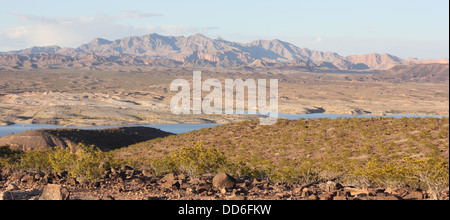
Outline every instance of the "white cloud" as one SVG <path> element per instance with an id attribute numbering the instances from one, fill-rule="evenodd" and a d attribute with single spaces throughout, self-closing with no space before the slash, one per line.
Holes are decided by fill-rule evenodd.
<path id="1" fill-rule="evenodd" d="M 128 18 L 139 18 L 137 19 L 144 18 L 148 18 L 153 17 L 164 16 L 161 14 L 154 13 L 150 13 L 139 11 L 124 11 L 124 12 L 121 16 L 121 17 Z"/>
<path id="2" fill-rule="evenodd" d="M 141 26 L 120 23 L 121 19 L 125 16 L 133 18 L 146 18 L 157 15 L 155 14 L 134 11 L 127 12 L 119 16 L 110 16 L 102 13 L 92 17 L 53 17 L 32 15 L 20 14 L 11 14 L 23 23 L 16 27 L 4 30 L 0 30 L 0 51 L 4 51 L 22 49 L 33 46 L 47 46 L 56 45 L 64 47 L 77 47 L 98 37 L 113 40 L 128 36 L 136 36 L 154 33 L 177 35 L 191 34 L 202 30 L 193 26 L 163 25 L 159 26 L 155 25 Z"/>

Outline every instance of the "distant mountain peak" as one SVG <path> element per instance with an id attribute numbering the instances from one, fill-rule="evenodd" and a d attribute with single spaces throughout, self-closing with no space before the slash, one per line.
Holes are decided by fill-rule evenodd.
<path id="1" fill-rule="evenodd" d="M 97 38 L 93 40 L 88 44 L 97 45 L 101 45 L 110 44 L 113 42 L 106 39 L 101 38 Z"/>
<path id="2" fill-rule="evenodd" d="M 200 33 L 198 33 L 189 37 L 192 38 L 204 38 L 211 39 L 209 38 L 204 35 Z"/>
<path id="3" fill-rule="evenodd" d="M 40 56 L 53 54 L 60 57 L 43 59 L 55 66 L 64 59 L 64 64 L 72 62 L 93 62 L 97 64 L 104 62 L 116 62 L 120 65 L 150 65 L 197 66 L 243 67 L 247 66 L 252 67 L 292 66 L 326 68 L 332 70 L 386 70 L 398 65 L 403 65 L 433 63 L 448 63 L 448 59 L 437 60 L 420 60 L 412 58 L 405 60 L 389 54 L 379 54 L 375 53 L 364 55 L 354 55 L 345 57 L 333 52 L 325 52 L 301 48 L 279 39 L 271 40 L 256 40 L 249 43 L 240 43 L 227 41 L 220 37 L 213 39 L 199 33 L 188 37 L 178 36 L 165 36 L 154 33 L 142 36 L 132 36 L 112 41 L 101 38 L 97 38 L 86 44 L 74 49 L 55 46 L 45 47 L 36 47 L 14 52 L 0 53 L 0 56 L 16 55 L 33 56 L 39 55 L 38 58 L 24 59 L 30 62 L 38 62 Z M 9 62 L 14 66 L 20 64 L 19 58 L 5 57 L 2 62 L 7 66 Z M 48 59 L 57 59 L 52 62 Z"/>

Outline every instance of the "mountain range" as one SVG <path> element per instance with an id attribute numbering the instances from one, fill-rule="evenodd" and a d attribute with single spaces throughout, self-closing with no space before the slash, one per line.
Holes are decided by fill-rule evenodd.
<path id="1" fill-rule="evenodd" d="M 113 64 L 125 66 L 153 66 L 176 67 L 221 67 L 225 68 L 240 67 L 262 68 L 291 66 L 309 69 L 317 69 L 351 71 L 386 70 L 399 65 L 409 65 L 434 63 L 449 64 L 449 59 L 433 60 L 421 60 L 413 58 L 404 59 L 388 54 L 382 54 L 354 55 L 345 57 L 333 52 L 325 52 L 301 48 L 289 43 L 278 40 L 257 40 L 250 43 L 240 43 L 227 41 L 221 38 L 214 39 L 198 34 L 188 37 L 163 36 L 158 34 L 152 34 L 143 36 L 128 37 L 112 41 L 98 38 L 77 48 L 63 48 L 58 46 L 34 47 L 22 50 L 0 53 L 0 67 L 4 66 L 16 68 L 44 68 L 90 66 Z"/>

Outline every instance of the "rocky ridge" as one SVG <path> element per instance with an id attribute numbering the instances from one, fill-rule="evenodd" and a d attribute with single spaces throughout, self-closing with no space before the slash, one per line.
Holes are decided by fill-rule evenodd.
<path id="1" fill-rule="evenodd" d="M 10 67 L 15 69 L 30 68 L 35 69 L 39 68 L 96 67 L 100 68 L 105 65 L 183 67 L 221 67 L 225 68 L 240 67 L 280 67 L 293 66 L 341 71 L 358 70 L 386 70 L 398 65 L 408 65 L 434 63 L 449 63 L 448 59 L 434 60 L 422 60 L 411 58 L 407 60 L 388 54 L 357 55 L 345 57 L 333 52 L 326 52 L 311 50 L 307 48 L 301 48 L 287 42 L 279 40 L 257 40 L 250 43 L 240 43 L 227 41 L 221 38 L 212 39 L 200 34 L 187 37 L 164 36 L 156 34 L 128 37 L 112 41 L 99 38 L 77 48 L 62 48 L 57 46 L 41 47 L 34 47 L 18 51 L 0 53 L 0 67 L 6 68 Z"/>

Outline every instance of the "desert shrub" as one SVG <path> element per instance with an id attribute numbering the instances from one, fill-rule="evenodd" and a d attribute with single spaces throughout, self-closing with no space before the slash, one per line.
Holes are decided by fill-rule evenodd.
<path id="1" fill-rule="evenodd" d="M 224 153 L 217 148 L 207 148 L 202 145 L 204 144 L 199 144 L 192 147 L 184 147 L 177 151 L 171 154 L 169 161 L 170 161 L 177 167 L 178 171 L 185 173 L 192 176 L 197 176 L 207 174 L 215 173 L 221 168 L 226 166 L 227 160 Z"/>
<path id="2" fill-rule="evenodd" d="M 363 167 L 358 168 L 356 171 L 362 178 L 366 178 L 370 185 L 383 186 L 394 187 L 398 187 L 410 183 L 407 178 L 410 174 L 410 170 L 405 169 L 405 167 L 400 164 L 392 162 L 382 162 L 381 160 L 373 158 Z"/>
<path id="3" fill-rule="evenodd" d="M 283 167 L 279 168 L 274 168 L 269 174 L 269 179 L 273 181 L 280 182 L 294 182 L 298 180 L 299 180 L 300 176 L 299 173 L 296 172 L 296 170 L 289 167 Z"/>
<path id="4" fill-rule="evenodd" d="M 89 179 L 94 179 L 99 178 L 103 171 L 99 169 L 99 164 L 107 160 L 105 153 L 98 149 L 93 146 L 87 146 L 80 144 L 78 147 L 80 148 L 75 155 L 76 159 L 74 166 L 69 169 L 69 173 L 73 176 L 81 177 Z"/>
<path id="5" fill-rule="evenodd" d="M 170 159 L 172 158 L 165 156 L 167 157 L 159 158 L 155 159 L 150 162 L 151 166 L 157 176 L 161 176 L 170 173 L 174 173 L 178 172 L 178 170 L 176 164 Z"/>
<path id="6" fill-rule="evenodd" d="M 22 151 L 15 151 L 10 149 L 9 146 L 3 146 L 1 147 L 0 148 L 0 168 L 9 166 L 12 164 L 17 163 L 20 159 L 20 158 L 23 153 Z"/>
<path id="7" fill-rule="evenodd" d="M 63 149 L 65 148 L 55 147 L 48 155 L 48 161 L 51 168 L 52 172 L 70 171 L 75 166 L 76 162 L 76 155 L 72 153 L 70 149 L 69 148 Z M 27 152 L 28 153 L 26 154 L 31 153 L 33 152 Z"/>
<path id="8" fill-rule="evenodd" d="M 428 189 L 433 199 L 437 200 L 441 198 L 444 192 L 449 190 L 449 164 L 443 158 L 439 157 L 424 159 L 405 158 L 406 166 L 409 171 L 410 169 L 410 174 L 408 177 L 414 181 L 415 180 L 419 186 Z"/>
<path id="9" fill-rule="evenodd" d="M 48 156 L 49 160 L 50 166 L 53 172 L 67 171 L 70 176 L 89 179 L 89 180 L 99 178 L 102 173 L 102 170 L 99 170 L 99 164 L 108 160 L 105 153 L 98 149 L 93 146 L 87 146 L 79 143 L 77 153 L 72 153 L 70 148 L 63 149 L 61 148 L 57 148 L 53 149 Z"/>
<path id="10" fill-rule="evenodd" d="M 26 152 L 21 156 L 17 169 L 24 171 L 30 171 L 47 172 L 51 171 L 51 167 L 50 154 L 51 150 L 35 150 Z"/>
<path id="11" fill-rule="evenodd" d="M 238 178 L 252 178 L 261 179 L 268 178 L 270 171 L 272 166 L 269 161 L 258 161 L 239 158 L 240 159 L 231 159 L 233 160 L 227 162 L 225 166 L 223 166 L 220 170 L 220 172 L 224 172 L 229 174 Z"/>
<path id="12" fill-rule="evenodd" d="M 204 147 L 202 143 L 196 144 L 192 147 L 184 147 L 177 151 L 172 152 L 171 154 L 158 159 L 152 160 L 151 165 L 157 175 L 163 175 L 169 173 L 184 173 L 190 176 L 198 176 L 225 172 L 233 176 L 240 178 L 267 178 L 269 175 L 271 165 L 269 161 L 265 161 L 237 158 L 233 158 L 227 157 L 223 151 L 218 148 L 211 147 L 211 148 Z"/>
<path id="13" fill-rule="evenodd" d="M 417 159 L 408 157 L 401 160 L 392 162 L 383 162 L 377 159 L 373 159 L 367 163 L 365 167 L 358 169 L 359 173 L 368 180 L 371 185 L 381 186 L 398 187 L 402 186 L 419 187 L 428 190 L 434 199 L 439 199 L 445 191 L 448 191 L 449 185 L 449 165 L 443 157 L 438 157 L 423 159 Z"/>
<path id="14" fill-rule="evenodd" d="M 80 144 L 76 153 L 73 153 L 70 148 L 59 148 L 39 150 L 35 150 L 24 152 L 12 151 L 5 147 L 0 148 L 0 166 L 9 166 L 15 171 L 31 171 L 51 173 L 58 173 L 66 170 L 70 176 L 91 179 L 99 178 L 102 171 L 98 169 L 100 163 L 109 161 L 109 158 L 103 152 L 93 146 L 87 146 Z"/>

